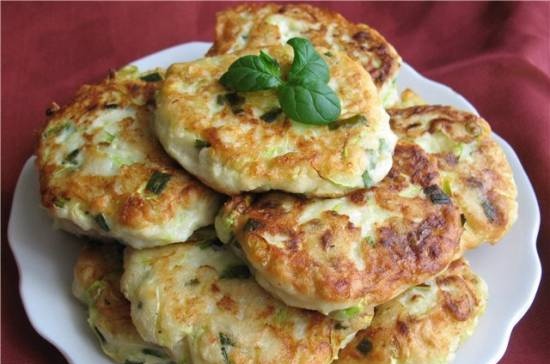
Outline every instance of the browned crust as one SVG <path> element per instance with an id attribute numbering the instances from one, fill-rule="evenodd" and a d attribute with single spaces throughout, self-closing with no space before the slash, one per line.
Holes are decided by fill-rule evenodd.
<path id="1" fill-rule="evenodd" d="M 362 122 L 332 130 L 325 126 L 303 130 L 295 126 L 292 121 L 283 115 L 275 122 L 267 123 L 257 115 L 258 104 L 262 105 L 271 101 L 277 105 L 276 94 L 272 91 L 241 93 L 245 101 L 240 112 L 235 114 L 226 102 L 213 117 L 207 107 L 216 97 L 225 95 L 228 91 L 217 81 L 238 56 L 258 53 L 257 49 L 247 49 L 238 53 L 172 65 L 168 71 L 166 79 L 158 95 L 157 129 L 163 129 L 161 140 L 176 149 L 178 140 L 165 141 L 181 131 L 195 135 L 210 145 L 199 152 L 238 174 L 236 186 L 229 186 L 227 181 L 213 177 L 205 177 L 207 171 L 193 171 L 191 167 L 186 167 L 200 177 L 202 181 L 214 189 L 223 193 L 235 195 L 244 184 L 249 190 L 286 189 L 289 185 L 298 190 L 298 181 L 307 179 L 312 191 L 304 191 L 311 195 L 327 197 L 341 195 L 357 188 L 357 182 L 367 166 L 364 142 L 377 137 L 375 132 L 382 129 L 385 119 L 376 90 L 363 68 L 344 53 L 338 53 L 326 58 L 331 71 L 331 75 L 340 84 L 339 93 L 342 103 L 342 119 L 362 114 L 369 122 Z M 278 45 L 266 49 L 284 68 L 290 66 L 292 49 Z M 266 155 L 269 146 L 280 146 L 285 141 L 291 150 L 272 156 Z M 181 85 L 195 84 L 198 80 L 204 80 L 193 93 L 181 91 Z M 346 177 L 354 181 L 355 186 L 349 187 L 331 182 Z M 224 123 L 213 123 L 213 119 Z"/>
<path id="2" fill-rule="evenodd" d="M 446 271 L 436 278 L 435 282 L 437 289 L 435 306 L 426 314 L 420 316 L 416 316 L 408 311 L 408 307 L 403 305 L 396 299 L 377 307 L 374 319 L 370 327 L 358 333 L 355 337 L 339 354 L 339 358 L 335 363 L 340 364 L 381 363 L 389 363 L 393 357 L 400 363 L 440 362 L 447 359 L 454 349 L 452 344 L 457 338 L 464 337 L 474 324 L 476 319 L 484 309 L 486 297 L 482 285 L 467 263 L 461 259 L 452 263 Z M 370 343 L 370 351 L 364 349 L 369 346 L 366 342 Z M 415 296 L 409 298 L 414 301 Z"/>
<path id="3" fill-rule="evenodd" d="M 161 330 L 178 325 L 195 328 L 201 331 L 193 345 L 195 350 L 209 350 L 211 346 L 220 347 L 219 332 L 233 332 L 231 339 L 233 344 L 228 352 L 228 359 L 234 364 L 257 362 L 269 364 L 284 363 L 316 364 L 329 362 L 345 339 L 363 327 L 368 320 L 364 318 L 338 323 L 329 317 L 316 312 L 287 306 L 259 287 L 253 278 L 233 279 L 220 279 L 221 271 L 217 258 L 209 259 L 206 254 L 232 254 L 227 247 L 221 247 L 214 253 L 205 252 L 200 246 L 200 242 L 189 241 L 162 247 L 140 250 L 127 249 L 125 257 L 126 274 L 132 274 L 137 270 L 148 277 L 141 289 L 158 288 L 161 298 L 153 303 L 159 305 L 159 316 L 156 329 Z M 191 289 L 182 286 L 182 282 L 187 280 L 189 274 L 196 277 L 199 282 L 195 288 Z M 198 249 L 204 252 L 199 264 L 189 260 L 195 256 Z M 186 344 L 186 339 L 177 342 L 177 346 Z M 134 306 L 136 297 L 130 297 Z M 144 302 L 145 309 L 151 302 Z M 209 311 L 205 313 L 205 307 L 210 307 Z M 182 337 L 186 334 L 176 333 Z"/>
<path id="4" fill-rule="evenodd" d="M 442 133 L 455 143 L 478 143 L 471 159 L 459 159 L 453 152 L 437 153 L 431 155 L 436 158 L 440 172 L 449 174 L 453 181 L 453 198 L 465 216 L 467 224 L 462 244 L 464 248 L 473 248 L 485 241 L 494 243 L 501 239 L 515 221 L 517 214 L 517 192 L 511 168 L 501 148 L 492 137 L 489 124 L 483 119 L 473 114 L 457 110 L 451 107 L 435 105 L 429 106 L 425 105 L 401 109 L 390 110 L 392 130 L 403 140 L 415 141 L 415 139 L 427 133 L 432 134 Z"/>
<path id="5" fill-rule="evenodd" d="M 84 85 L 78 91 L 73 102 L 67 105 L 50 112 L 39 141 L 36 152 L 37 156 L 36 164 L 39 170 L 41 199 L 43 205 L 55 215 L 55 204 L 56 199 L 76 200 L 82 203 L 90 215 L 101 213 L 125 227 L 138 229 L 143 227 L 161 224 L 175 217 L 182 207 L 191 207 L 196 200 L 202 197 L 213 199 L 214 193 L 180 168 L 164 151 L 152 133 L 150 123 L 155 92 L 158 88 L 158 83 L 112 76 L 96 85 Z M 94 120 L 95 113 L 107 109 L 114 103 L 121 108 L 131 107 L 137 109 L 136 119 L 129 118 L 120 121 L 121 131 L 120 138 L 140 149 L 145 156 L 146 162 L 123 166 L 115 176 L 87 175 L 78 170 L 65 173 L 61 171 L 63 167 L 47 156 L 64 147 L 46 135 L 45 131 L 70 119 L 78 128 L 88 128 Z M 156 171 L 170 174 L 172 177 L 160 196 L 154 199 L 137 192 Z M 87 132 L 84 136 L 85 143 L 81 153 L 91 157 L 101 155 L 101 144 L 93 143 L 95 133 Z"/>
<path id="6" fill-rule="evenodd" d="M 313 29 L 307 32 L 307 36 L 314 45 L 329 48 L 332 46 L 325 39 L 329 26 L 334 25 L 334 36 L 337 44 L 353 58 L 358 59 L 364 67 L 370 74 L 378 88 L 390 82 L 395 78 L 400 66 L 401 59 L 391 44 L 377 31 L 365 24 L 355 24 L 348 21 L 340 14 L 330 10 L 319 8 L 306 4 L 287 4 L 283 5 L 267 3 L 268 4 L 245 4 L 230 8 L 218 13 L 215 31 L 215 41 L 207 56 L 218 55 L 228 53 L 242 31 L 244 19 L 240 18 L 245 14 L 253 14 L 253 25 L 247 40 L 245 47 L 257 47 L 280 43 L 278 32 L 275 27 L 265 22 L 266 17 L 273 14 L 282 14 L 301 21 L 320 26 L 318 30 Z M 344 40 L 343 36 L 348 36 L 350 40 Z"/>
<path id="7" fill-rule="evenodd" d="M 359 254 L 366 265 L 365 269 L 360 269 L 350 260 L 348 253 L 354 243 L 361 241 L 360 228 L 353 225 L 347 216 L 333 211 L 326 211 L 318 218 L 299 225 L 298 219 L 304 209 L 312 200 L 279 193 L 270 193 L 254 198 L 242 196 L 233 198 L 224 207 L 224 212 L 233 211 L 237 218 L 234 230 L 238 241 L 250 264 L 279 286 L 292 287 L 298 294 L 334 302 L 341 302 L 361 298 L 369 304 L 379 304 L 390 299 L 408 287 L 422 282 L 445 269 L 457 251 L 461 229 L 458 209 L 453 205 L 435 205 L 429 199 L 421 197 L 409 198 L 399 197 L 398 192 L 406 187 L 410 178 L 415 178 L 425 185 L 437 182 L 437 174 L 432 160 L 417 146 L 405 143 L 396 147 L 394 167 L 388 176 L 380 185 L 369 190 L 354 193 L 350 197 L 354 203 L 365 204 L 368 195 L 372 196 L 378 205 L 400 215 L 388 219 L 376 228 L 374 244 L 362 243 Z M 282 247 L 266 242 L 264 235 L 283 235 L 287 237 Z"/>

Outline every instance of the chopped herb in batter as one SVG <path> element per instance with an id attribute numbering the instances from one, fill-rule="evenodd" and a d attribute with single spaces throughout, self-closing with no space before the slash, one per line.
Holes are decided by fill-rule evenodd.
<path id="1" fill-rule="evenodd" d="M 161 193 L 172 176 L 169 174 L 157 171 L 155 171 L 150 178 L 146 186 L 146 190 L 153 193 L 157 195 Z"/>

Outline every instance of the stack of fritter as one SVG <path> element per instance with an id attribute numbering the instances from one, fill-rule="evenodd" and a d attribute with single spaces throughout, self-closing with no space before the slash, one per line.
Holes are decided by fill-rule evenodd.
<path id="1" fill-rule="evenodd" d="M 427 105 L 410 89 L 398 96 L 395 83 L 401 59 L 391 45 L 376 31 L 364 24 L 352 24 L 338 14 L 306 5 L 246 4 L 218 13 L 215 43 L 204 59 L 141 73 L 132 66 L 113 73 L 99 85 L 81 87 L 73 103 L 65 107 L 52 106 L 38 149 L 42 202 L 62 229 L 91 238 L 76 263 L 73 291 L 88 307 L 90 324 L 106 354 L 118 363 L 424 363 L 449 363 L 461 342 L 473 332 L 487 298 L 485 283 L 471 269 L 461 254 L 485 242 L 496 243 L 516 220 L 516 190 L 511 170 L 501 149 L 492 138 L 489 124 L 479 117 L 447 106 Z M 273 90 L 239 93 L 227 89 L 218 80 L 237 58 L 265 51 L 279 64 L 284 74 L 291 66 L 294 50 L 284 43 L 295 36 L 310 40 L 330 69 L 329 85 L 341 101 L 340 119 L 326 126 L 297 123 L 282 113 Z"/>

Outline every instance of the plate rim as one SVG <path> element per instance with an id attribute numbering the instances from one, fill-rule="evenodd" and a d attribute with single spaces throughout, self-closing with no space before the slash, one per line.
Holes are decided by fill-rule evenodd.
<path id="1" fill-rule="evenodd" d="M 540 207 L 532 184 L 519 158 L 509 143 L 494 132 L 493 136 L 504 150 L 510 164 L 519 167 L 517 171 L 513 168 L 515 180 L 519 179 L 516 173 L 525 179 L 527 189 L 525 192 L 535 207 L 533 227 L 528 238 L 529 252 L 536 263 L 534 269 L 535 281 L 532 282 L 530 289 L 521 306 L 516 308 L 513 315 L 508 318 L 505 332 L 499 333 L 502 337 L 500 344 L 491 358 L 490 364 L 498 362 L 504 355 L 510 341 L 512 330 L 525 315 L 531 306 L 536 296 L 542 276 L 542 267 L 537 248 L 537 237 L 540 230 Z M 29 169 L 34 167 L 35 156 L 31 155 L 26 161 L 21 170 L 14 190 L 7 231 L 8 244 L 13 254 L 19 276 L 19 291 L 25 313 L 31 325 L 35 331 L 58 350 L 69 363 L 75 363 L 75 359 L 66 350 L 59 338 L 46 332 L 38 323 L 29 305 L 26 290 L 26 282 L 28 278 L 22 268 L 22 252 L 17 248 L 14 221 L 14 206 L 23 185 L 22 181 Z M 427 84 L 431 87 L 443 90 L 459 100 L 465 110 L 480 115 L 477 111 L 465 97 L 448 86 L 425 77 L 404 61 L 401 70 L 407 69 L 408 74 L 420 82 Z M 147 55 L 129 63 L 129 65 L 139 65 L 163 56 L 172 54 L 190 47 L 197 47 L 206 48 L 211 46 L 212 42 L 191 41 L 172 46 Z"/>

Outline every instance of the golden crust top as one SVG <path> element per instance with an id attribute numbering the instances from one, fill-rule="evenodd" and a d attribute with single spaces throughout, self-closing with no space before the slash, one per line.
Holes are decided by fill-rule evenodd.
<path id="1" fill-rule="evenodd" d="M 389 363 L 404 364 L 421 363 L 426 364 L 450 362 L 460 343 L 471 335 L 477 323 L 478 317 L 484 312 L 487 296 L 485 283 L 470 268 L 467 262 L 461 259 L 452 263 L 447 270 L 433 280 L 412 288 L 394 299 L 376 308 L 375 316 L 371 325 L 365 330 L 360 331 L 356 336 L 340 353 L 336 364 L 384 364 Z"/>
<path id="2" fill-rule="evenodd" d="M 330 363 L 350 336 L 370 323 L 370 315 L 364 319 L 339 323 L 318 313 L 289 307 L 267 293 L 248 274 L 241 260 L 219 242 L 207 240 L 203 241 L 191 241 L 159 248 L 138 250 L 128 249 L 125 256 L 125 272 L 122 279 L 123 291 L 132 303 L 132 316 L 137 329 L 144 338 L 168 348 L 177 361 L 213 363 Z"/>
<path id="3" fill-rule="evenodd" d="M 50 116 L 41 136 L 37 150 L 37 166 L 39 170 L 42 204 L 56 217 L 67 220 L 77 225 L 82 232 L 117 238 L 137 246 L 185 240 L 191 232 L 183 232 L 180 225 L 185 214 L 193 211 L 200 217 L 186 223 L 192 227 L 201 226 L 212 223 L 213 211 L 205 211 L 204 206 L 215 209 L 219 199 L 217 195 L 184 171 L 165 153 L 153 134 L 150 126 L 155 93 L 159 82 L 146 82 L 139 79 L 137 74 L 131 77 L 120 72 L 97 85 L 85 85 L 78 92 L 74 101 L 70 104 L 57 110 Z M 160 173 L 169 177 L 163 188 L 157 193 L 152 192 L 146 187 L 154 175 Z M 104 223 L 97 224 L 97 217 L 101 214 Z"/>
<path id="4" fill-rule="evenodd" d="M 388 85 L 395 79 L 400 65 L 401 59 L 391 44 L 386 41 L 383 36 L 366 24 L 355 24 L 350 22 L 338 13 L 306 4 L 280 4 L 243 4 L 225 10 L 217 14 L 215 43 L 206 55 L 210 56 L 233 52 L 243 48 L 251 48 L 282 43 L 294 36 L 299 36 L 307 38 L 316 46 L 324 47 L 331 50 L 347 52 L 350 57 L 357 59 L 370 74 L 378 88 Z"/>
<path id="5" fill-rule="evenodd" d="M 501 148 L 492 137 L 489 124 L 480 117 L 445 106 L 416 106 L 403 109 L 394 109 L 390 111 L 392 128 L 401 140 L 405 140 L 419 144 L 437 160 L 437 165 L 447 191 L 459 207 L 465 219 L 465 231 L 462 244 L 465 249 L 473 248 L 486 241 L 497 242 L 503 237 L 517 217 L 517 192 L 511 168 Z"/>
<path id="6" fill-rule="evenodd" d="M 243 191 L 261 191 L 276 189 L 317 196 L 337 196 L 364 186 L 362 174 L 372 166 L 372 177 L 375 183 L 384 177 L 391 165 L 391 152 L 396 140 L 387 123 L 387 116 L 368 74 L 344 53 L 323 56 L 330 69 L 331 79 L 329 83 L 339 96 L 342 106 L 341 120 L 356 117 L 357 122 L 343 123 L 341 127 L 327 126 L 312 126 L 293 122 L 282 114 L 274 121 L 268 122 L 262 119 L 262 115 L 279 106 L 275 90 L 238 94 L 241 99 L 238 109 L 228 100 L 229 94 L 218 81 L 222 75 L 239 56 L 259 53 L 259 49 L 249 49 L 233 54 L 206 58 L 193 62 L 171 65 L 157 99 L 158 107 L 155 123 L 157 133 L 166 150 L 188 170 L 216 190 L 233 195 Z M 292 59 L 292 47 L 279 45 L 263 49 L 280 63 L 284 73 L 290 66 Z M 196 140 L 201 143 L 197 149 Z"/>
<path id="7" fill-rule="evenodd" d="M 310 302 L 323 301 L 351 305 L 360 304 L 371 306 L 385 302 L 412 285 L 420 283 L 444 270 L 458 251 L 461 228 L 458 209 L 449 201 L 443 204 L 435 204 L 422 191 L 440 184 L 435 162 L 419 147 L 409 143 L 400 143 L 396 148 L 392 170 L 380 184 L 368 190 L 359 191 L 340 199 L 324 200 L 309 199 L 281 193 L 270 193 L 258 196 L 238 196 L 227 202 L 218 216 L 216 226 L 220 237 L 237 241 L 247 260 L 256 273 L 276 287 L 284 287 L 285 293 L 298 297 L 306 297 Z M 231 224 L 231 234 L 221 232 L 219 228 L 229 220 Z"/>

